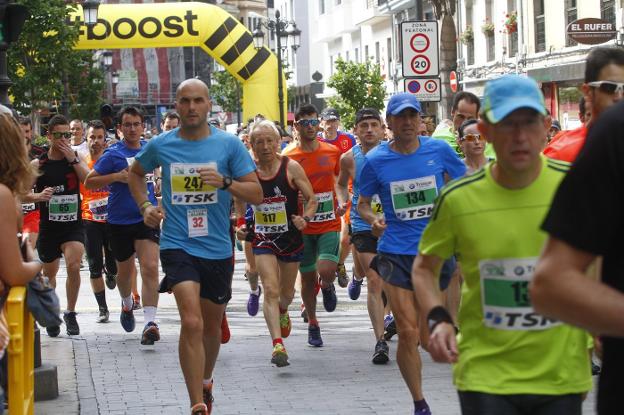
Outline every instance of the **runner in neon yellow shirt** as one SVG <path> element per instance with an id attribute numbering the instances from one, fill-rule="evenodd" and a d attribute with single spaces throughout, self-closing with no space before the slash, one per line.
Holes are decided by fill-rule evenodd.
<path id="1" fill-rule="evenodd" d="M 417 301 L 427 315 L 430 332 L 429 351 L 435 361 L 455 363 L 454 380 L 458 389 L 463 414 L 581 414 L 582 394 L 591 388 L 590 363 L 587 353 L 588 333 L 537 314 L 528 298 L 528 285 L 546 236 L 539 228 L 559 184 L 568 168 L 566 163 L 549 160 L 539 155 L 545 139 L 546 127 L 543 97 L 536 83 L 528 78 L 511 75 L 493 80 L 486 85 L 483 115 L 478 130 L 491 141 L 497 154 L 497 160 L 473 175 L 451 183 L 445 188 L 438 199 L 430 222 L 421 239 L 418 256 L 413 265 L 412 280 Z M 458 322 L 461 333 L 456 338 L 452 318 L 440 303 L 436 276 L 443 260 L 454 254 L 461 260 L 465 279 Z"/>

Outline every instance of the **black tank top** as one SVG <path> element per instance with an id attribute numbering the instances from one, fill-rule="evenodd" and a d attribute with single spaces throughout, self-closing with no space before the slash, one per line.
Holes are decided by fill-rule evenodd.
<path id="1" fill-rule="evenodd" d="M 65 158 L 58 160 L 50 160 L 46 152 L 39 159 L 39 170 L 41 174 L 37 179 L 35 186 L 35 192 L 40 192 L 47 187 L 52 187 L 54 191 L 52 198 L 47 202 L 39 202 L 40 216 L 40 227 L 50 229 L 66 229 L 75 226 L 81 226 L 82 222 L 81 215 L 81 201 L 79 189 L 79 179 L 74 169 Z"/>
<path id="2" fill-rule="evenodd" d="M 246 226 L 254 231 L 253 248 L 269 248 L 277 255 L 284 256 L 299 252 L 303 247 L 302 233 L 296 228 L 290 216 L 298 214 L 299 191 L 291 187 L 288 181 L 287 167 L 289 160 L 287 156 L 282 156 L 281 164 L 275 176 L 269 179 L 259 178 L 264 197 L 261 205 L 253 207 L 252 221 Z"/>

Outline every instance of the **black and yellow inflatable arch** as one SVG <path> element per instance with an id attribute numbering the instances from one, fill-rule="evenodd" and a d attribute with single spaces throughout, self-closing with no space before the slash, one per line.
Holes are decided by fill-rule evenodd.
<path id="1" fill-rule="evenodd" d="M 198 46 L 215 59 L 230 73 L 243 83 L 243 119 L 248 119 L 259 113 L 273 120 L 279 120 L 279 106 L 277 96 L 277 58 L 266 46 L 259 50 L 255 49 L 252 36 L 248 29 L 227 12 L 216 6 L 203 3 L 190 2 L 186 3 L 116 4 L 104 4 L 99 7 L 98 16 L 98 24 L 92 27 L 84 26 L 76 46 L 77 49 L 108 49 Z M 79 20 L 82 15 L 81 6 L 70 16 L 73 21 Z M 284 113 L 286 113 L 286 94 L 284 94 Z M 285 78 L 282 85 L 286 85 Z"/>

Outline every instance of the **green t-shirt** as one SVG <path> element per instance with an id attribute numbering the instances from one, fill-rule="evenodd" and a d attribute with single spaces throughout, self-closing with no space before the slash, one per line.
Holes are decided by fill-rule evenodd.
<path id="1" fill-rule="evenodd" d="M 420 241 L 419 252 L 447 259 L 455 253 L 460 261 L 464 277 L 458 321 L 460 332 L 458 337 L 459 359 L 454 368 L 454 381 L 459 391 L 474 391 L 495 394 L 564 394 L 585 392 L 591 389 L 590 363 L 587 346 L 588 334 L 584 331 L 538 315 L 533 310 L 528 297 L 528 284 L 533 274 L 534 267 L 547 236 L 540 228 L 555 192 L 569 165 L 563 162 L 548 160 L 542 156 L 542 169 L 537 179 L 528 187 L 518 190 L 509 190 L 496 183 L 491 176 L 492 162 L 474 175 L 449 183 L 439 196 L 431 219 Z"/>

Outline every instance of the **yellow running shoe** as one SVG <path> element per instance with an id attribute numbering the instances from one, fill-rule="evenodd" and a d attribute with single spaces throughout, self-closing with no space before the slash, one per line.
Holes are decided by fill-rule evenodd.
<path id="1" fill-rule="evenodd" d="M 277 343 L 273 348 L 271 363 L 279 367 L 289 366 L 288 355 L 283 344 Z"/>

